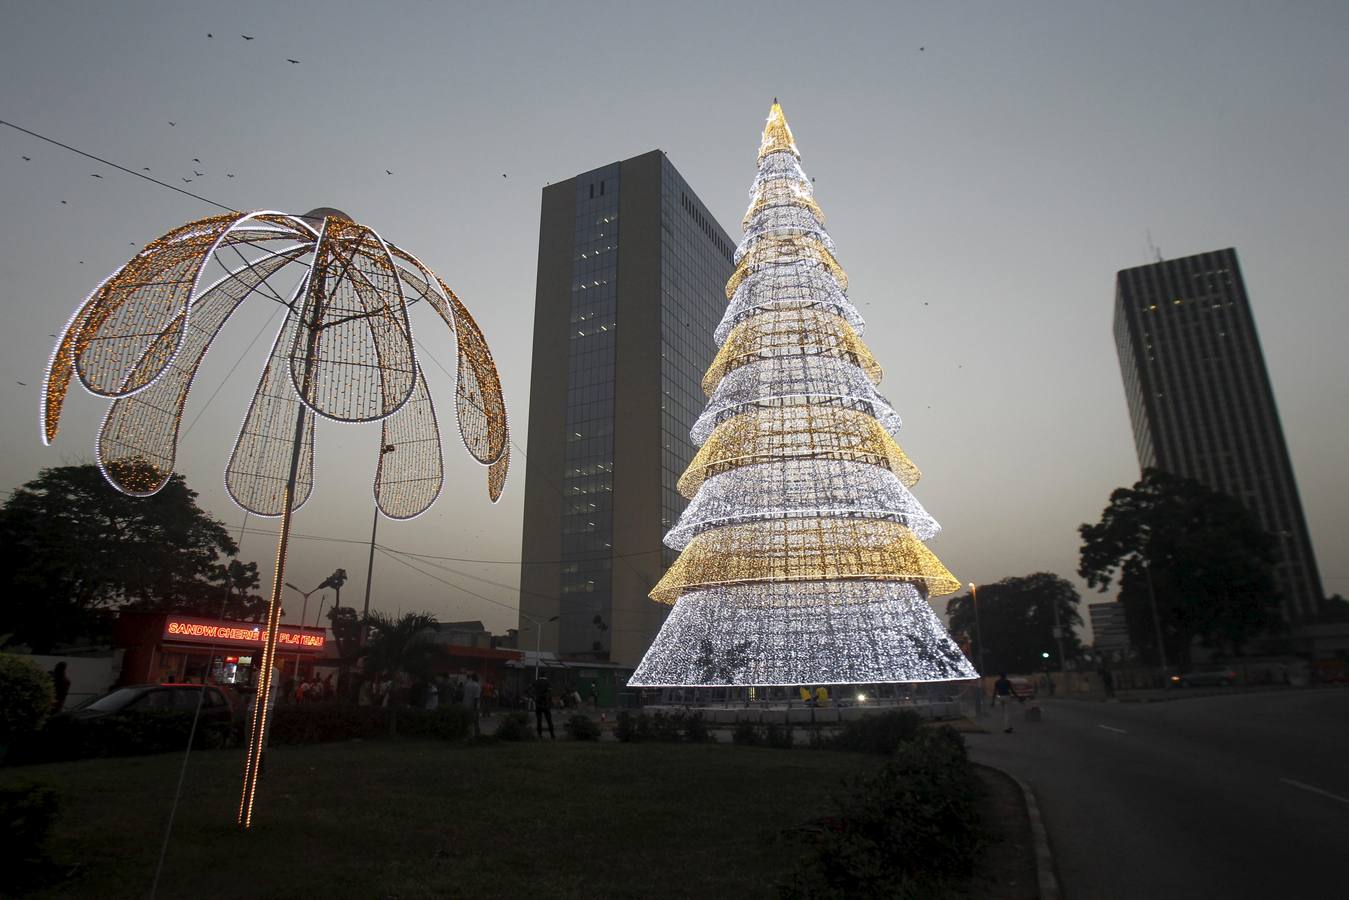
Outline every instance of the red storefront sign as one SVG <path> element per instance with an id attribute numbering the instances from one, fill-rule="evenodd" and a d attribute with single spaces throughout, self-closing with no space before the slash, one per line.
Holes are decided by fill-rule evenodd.
<path id="1" fill-rule="evenodd" d="M 266 630 L 259 624 L 213 620 L 170 615 L 165 622 L 163 637 L 165 641 L 216 645 L 224 647 L 239 647 L 262 648 Z M 319 652 L 325 647 L 326 635 L 320 632 L 282 625 L 277 636 L 277 647 L 292 650 Z"/>

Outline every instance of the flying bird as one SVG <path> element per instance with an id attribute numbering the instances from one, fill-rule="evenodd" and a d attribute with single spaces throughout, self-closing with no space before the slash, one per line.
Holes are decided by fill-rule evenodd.
<path id="1" fill-rule="evenodd" d="M 176 126 L 176 123 L 172 121 L 169 121 L 168 123 L 171 127 Z"/>
<path id="2" fill-rule="evenodd" d="M 920 46 L 919 50 L 921 52 L 925 51 L 925 46 Z"/>
<path id="3" fill-rule="evenodd" d="M 504 172 L 502 175 L 503 178 L 507 178 L 507 176 Z"/>
<path id="4" fill-rule="evenodd" d="M 16 381 L 17 384 L 21 386 L 27 386 L 25 382 L 20 381 Z"/>
<path id="5" fill-rule="evenodd" d="M 299 64 L 300 62 L 299 60 L 295 59 L 287 58 L 287 62 L 291 64 Z"/>
<path id="6" fill-rule="evenodd" d="M 192 179 L 186 178 L 182 178 L 183 183 L 191 183 Z"/>
<path id="7" fill-rule="evenodd" d="M 26 156 L 22 156 L 21 158 L 25 161 L 31 161 L 31 158 Z"/>
<path id="8" fill-rule="evenodd" d="M 227 173 L 226 178 L 232 178 L 236 176 L 232 173 Z"/>
<path id="9" fill-rule="evenodd" d="M 193 158 L 193 161 L 200 164 L 201 160 L 197 158 Z"/>
<path id="10" fill-rule="evenodd" d="M 256 39 L 252 36 L 244 35 L 241 35 L 242 38 L 247 41 L 250 41 Z"/>
<path id="11" fill-rule="evenodd" d="M 195 170 L 192 171 L 194 171 L 194 175 L 200 177 L 204 177 L 204 173 L 199 172 Z"/>
<path id="12" fill-rule="evenodd" d="M 92 172 L 90 177 L 98 178 L 101 179 L 102 177 L 101 175 L 93 173 Z"/>
<path id="13" fill-rule="evenodd" d="M 386 173 L 387 175 L 391 175 L 393 174 L 391 170 L 387 170 L 386 168 Z"/>
<path id="14" fill-rule="evenodd" d="M 63 205 L 67 205 L 67 201 L 63 200 L 59 202 Z"/>
<path id="15" fill-rule="evenodd" d="M 152 170 L 148 167 L 143 167 L 142 171 L 149 172 Z"/>

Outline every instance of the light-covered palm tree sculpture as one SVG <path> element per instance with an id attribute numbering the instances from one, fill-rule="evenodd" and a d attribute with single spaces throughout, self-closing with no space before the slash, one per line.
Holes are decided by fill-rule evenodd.
<path id="1" fill-rule="evenodd" d="M 291 515 L 312 493 L 315 415 L 343 422 L 383 422 L 373 494 L 380 513 L 399 520 L 415 517 L 430 507 L 444 485 L 442 451 L 434 407 L 415 354 L 407 306 L 423 300 L 439 314 L 458 339 L 456 406 L 460 432 L 471 456 L 487 467 L 488 496 L 495 503 L 503 489 L 509 463 L 507 422 L 498 373 L 483 335 L 463 304 L 439 277 L 412 255 L 339 211 L 323 207 L 300 217 L 271 211 L 217 215 L 185 224 L 151 243 L 97 287 L 68 322 L 50 362 L 42 396 L 41 425 L 44 444 L 56 438 L 63 403 L 73 380 L 112 402 L 97 439 L 97 461 L 111 485 L 128 494 L 148 497 L 164 487 L 173 471 L 182 413 L 199 364 L 229 317 L 251 296 L 282 304 L 284 319 L 225 470 L 228 495 L 251 514 L 282 519 L 238 820 L 247 829 L 251 821 L 265 736 Z"/>

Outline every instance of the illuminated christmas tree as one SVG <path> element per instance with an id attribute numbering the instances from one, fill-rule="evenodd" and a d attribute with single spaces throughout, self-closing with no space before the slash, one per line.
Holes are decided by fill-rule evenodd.
<path id="1" fill-rule="evenodd" d="M 729 307 L 714 336 L 722 344 L 702 383 L 710 402 L 690 433 L 700 449 L 678 484 L 691 503 L 664 541 L 681 554 L 649 596 L 674 608 L 629 683 L 638 686 L 781 685 L 933 681 L 977 677 L 936 616 L 926 598 L 959 590 L 959 582 L 924 545 L 940 528 L 909 491 L 920 474 L 895 441 L 901 419 L 876 388 L 882 371 L 860 337 L 865 323 L 846 295 L 847 283 L 782 110 L 775 99 L 763 136 L 735 271 L 726 287 Z"/>

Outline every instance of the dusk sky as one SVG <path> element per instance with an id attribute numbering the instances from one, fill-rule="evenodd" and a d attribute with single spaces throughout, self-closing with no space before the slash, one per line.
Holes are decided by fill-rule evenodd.
<path id="1" fill-rule="evenodd" d="M 1349 358 L 1344 266 L 1349 225 L 1348 5 L 1342 2 L 637 3 L 81 3 L 4 1 L 0 36 L 0 119 L 239 209 L 337 207 L 423 258 L 458 294 L 477 318 L 498 360 L 513 428 L 515 467 L 500 505 L 488 504 L 484 471 L 464 452 L 452 422 L 453 341 L 442 323 L 419 305 L 412 318 L 445 434 L 447 490 L 429 513 L 408 523 L 380 522 L 379 542 L 422 559 L 375 558 L 374 607 L 386 611 L 425 609 L 443 620 L 480 619 L 497 632 L 516 624 L 530 355 L 541 188 L 581 172 L 660 147 L 733 237 L 738 239 L 763 121 L 774 97 L 781 99 L 867 327 L 864 338 L 887 372 L 881 388 L 905 420 L 899 441 L 925 474 L 914 493 L 945 529 L 929 546 L 963 582 L 1049 571 L 1077 580 L 1078 524 L 1098 519 L 1111 490 L 1139 476 L 1111 329 L 1115 271 L 1152 261 L 1148 237 L 1167 258 L 1232 246 L 1240 256 L 1326 592 L 1349 593 Z M 0 125 L 0 414 L 0 490 L 12 490 L 48 466 L 90 461 L 105 402 L 73 390 L 56 444 L 44 449 L 36 425 L 40 389 L 53 338 L 88 291 L 150 239 L 217 208 Z M 287 579 L 307 589 L 340 565 L 352 576 L 342 601 L 359 605 L 364 585 L 379 426 L 319 424 L 315 497 L 297 516 Z M 187 408 L 178 466 L 207 509 L 237 534 L 244 515 L 223 493 L 223 469 L 279 320 L 261 299 L 234 318 L 208 355 Z M 270 581 L 275 538 L 254 532 L 241 545 Z M 277 522 L 250 518 L 250 528 L 273 531 Z"/>

